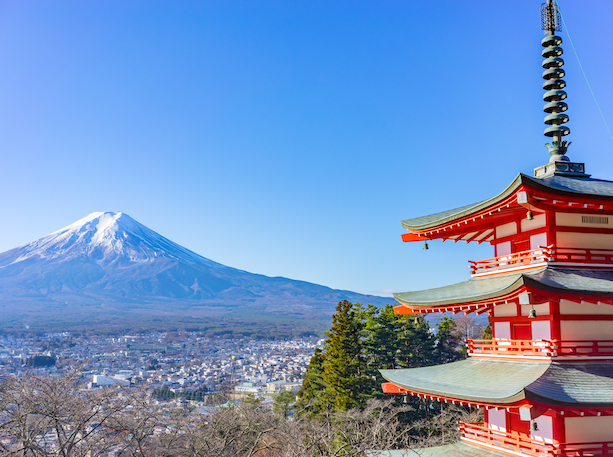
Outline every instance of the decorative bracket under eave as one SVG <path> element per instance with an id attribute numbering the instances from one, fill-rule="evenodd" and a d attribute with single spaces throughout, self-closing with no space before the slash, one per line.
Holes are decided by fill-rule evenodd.
<path id="1" fill-rule="evenodd" d="M 426 314 L 426 311 L 422 311 L 416 310 L 411 309 L 406 306 L 402 305 L 401 305 L 394 307 L 394 312 L 395 314 L 404 315 L 417 315 Z"/>
<path id="2" fill-rule="evenodd" d="M 406 242 L 423 241 L 428 241 L 434 239 L 426 236 L 416 233 L 409 232 L 401 235 L 402 237 L 402 241 Z"/>

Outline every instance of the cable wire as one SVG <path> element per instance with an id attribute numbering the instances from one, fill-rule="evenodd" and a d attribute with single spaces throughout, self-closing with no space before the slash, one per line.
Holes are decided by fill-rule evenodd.
<path id="1" fill-rule="evenodd" d="M 569 32 L 569 30 L 565 22 L 564 17 L 559 6 L 556 1 L 556 3 L 561 16 L 563 25 L 574 53 L 577 59 L 580 68 L 582 72 L 588 87 L 599 111 L 605 125 L 612 140 L 613 140 L 613 134 L 607 122 L 603 112 L 599 104 L 582 65 Z"/>

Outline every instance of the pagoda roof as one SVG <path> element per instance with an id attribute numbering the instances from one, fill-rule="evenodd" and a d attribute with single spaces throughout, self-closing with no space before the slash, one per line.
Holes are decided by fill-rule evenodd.
<path id="1" fill-rule="evenodd" d="M 523 182 L 527 184 L 531 187 L 555 193 L 578 197 L 584 196 L 595 197 L 602 199 L 609 200 L 613 199 L 613 181 L 604 180 L 586 177 L 572 177 L 555 175 L 543 178 L 535 178 L 522 174 L 519 175 L 523 178 Z"/>
<path id="2" fill-rule="evenodd" d="M 511 404 L 526 399 L 551 405 L 591 407 L 613 407 L 613 363 L 594 363 L 501 361 L 474 359 L 467 360 L 434 366 L 408 369 L 380 370 L 386 380 L 403 389 L 436 397 L 444 397 L 471 402 L 487 403 L 495 405 Z"/>
<path id="3" fill-rule="evenodd" d="M 490 300 L 510 294 L 525 286 L 554 293 L 598 297 L 613 297 L 613 270 L 597 270 L 547 267 L 521 273 L 511 273 L 492 276 L 474 277 L 467 281 L 443 287 L 411 292 L 397 293 L 393 297 L 401 304 L 414 309 L 420 307 L 429 308 Z"/>
<path id="4" fill-rule="evenodd" d="M 489 450 L 460 441 L 453 444 L 423 448 L 400 450 L 372 451 L 365 451 L 366 457 L 437 457 L 441 456 L 450 457 L 499 457 L 507 454 Z"/>
<path id="5" fill-rule="evenodd" d="M 465 218 L 472 214 L 483 210 L 504 200 L 509 197 L 519 188 L 523 185 L 544 192 L 578 198 L 596 198 L 600 200 L 613 200 L 613 181 L 600 180 L 587 177 L 573 177 L 556 175 L 543 178 L 536 178 L 520 173 L 511 184 L 501 193 L 489 199 L 472 204 L 449 210 L 425 216 L 405 220 L 401 222 L 404 228 L 411 231 L 419 231 L 442 225 L 458 219 Z"/>

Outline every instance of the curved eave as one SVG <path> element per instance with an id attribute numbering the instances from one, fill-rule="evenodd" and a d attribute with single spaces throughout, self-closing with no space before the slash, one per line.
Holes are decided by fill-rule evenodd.
<path id="1" fill-rule="evenodd" d="M 575 406 L 585 408 L 592 407 L 596 408 L 613 407 L 613 364 L 602 362 L 566 363 L 554 363 L 550 365 L 545 374 L 537 379 L 525 388 L 526 398 L 533 401 L 564 407 L 571 407 Z"/>
<path id="2" fill-rule="evenodd" d="M 477 402 L 495 404 L 511 404 L 525 399 L 524 388 L 532 383 L 545 373 L 550 363 L 545 362 L 514 362 L 486 361 L 474 359 L 470 359 L 436 366 L 394 370 L 380 370 L 383 377 L 395 385 L 404 389 L 433 396 L 453 398 L 470 402 Z"/>
<path id="3" fill-rule="evenodd" d="M 469 359 L 437 366 L 394 370 L 380 370 L 383 377 L 396 386 L 408 391 L 434 397 L 450 398 L 462 401 L 498 405 L 509 405 L 528 400 L 561 407 L 580 407 L 609 408 L 613 407 L 613 365 L 609 363 L 576 363 L 500 361 L 476 359 Z"/>
<path id="4" fill-rule="evenodd" d="M 595 198 L 599 200 L 609 201 L 613 201 L 613 181 L 602 180 L 598 179 L 583 177 L 552 176 L 544 178 L 535 178 L 524 174 L 520 174 L 522 183 L 532 188 L 543 192 L 575 198 Z"/>
<path id="5" fill-rule="evenodd" d="M 534 178 L 524 174 L 519 174 L 509 186 L 499 194 L 487 200 L 434 214 L 400 221 L 404 228 L 412 232 L 419 232 L 462 220 L 495 206 L 512 196 L 522 185 L 547 194 L 563 196 L 570 198 L 582 199 L 586 198 L 604 201 L 613 201 L 613 182 L 589 178 L 577 177 L 555 176 L 544 178 Z"/>
<path id="6" fill-rule="evenodd" d="M 393 296 L 400 304 L 412 310 L 427 309 L 456 305 L 465 305 L 499 299 L 520 291 L 523 286 L 533 291 L 540 291 L 562 296 L 595 297 L 609 298 L 613 297 L 613 270 L 598 270 L 546 267 L 529 273 L 511 274 L 497 276 L 473 278 L 468 281 L 438 288 L 412 292 L 397 293 Z"/>
<path id="7" fill-rule="evenodd" d="M 549 405 L 554 406 L 572 408 L 572 407 L 589 408 L 613 408 L 613 401 L 603 402 L 592 402 L 562 401 L 555 399 L 550 398 L 530 391 L 526 389 L 525 391 L 525 399 L 531 401 Z"/>
<path id="8" fill-rule="evenodd" d="M 524 285 L 524 275 L 520 274 L 510 274 L 487 278 L 474 278 L 468 281 L 443 287 L 419 291 L 399 293 L 393 294 L 394 298 L 401 304 L 410 308 L 421 307 L 429 308 L 449 305 L 453 305 L 476 302 L 497 298 L 512 293 Z"/>
<path id="9" fill-rule="evenodd" d="M 520 174 L 515 179 L 504 191 L 492 198 L 476 203 L 434 214 L 401 221 L 404 228 L 410 231 L 419 231 L 428 229 L 442 225 L 452 221 L 458 220 L 483 210 L 503 200 L 511 195 L 522 183 L 522 175 Z"/>
<path id="10" fill-rule="evenodd" d="M 562 268 L 548 267 L 535 272 L 531 274 L 524 274 L 524 284 L 528 287 L 545 292 L 549 292 L 560 296 L 569 295 L 575 295 L 589 297 L 613 297 L 613 270 L 592 270 L 584 268 Z"/>

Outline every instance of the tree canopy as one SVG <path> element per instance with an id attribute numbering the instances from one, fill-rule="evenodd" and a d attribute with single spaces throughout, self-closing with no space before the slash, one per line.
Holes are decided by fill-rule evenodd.
<path id="1" fill-rule="evenodd" d="M 468 320 L 461 321 L 461 329 L 453 318 L 447 317 L 441 318 L 436 328 L 432 328 L 423 316 L 397 315 L 390 304 L 380 309 L 370 304 L 365 308 L 360 304 L 343 300 L 337 305 L 331 328 L 326 334 L 323 350 L 318 348 L 310 362 L 302 387 L 298 394 L 298 410 L 310 415 L 319 415 L 364 406 L 369 398 L 385 396 L 381 390 L 381 383 L 385 381 L 380 374 L 379 369 L 411 368 L 452 362 L 465 357 L 463 350 L 463 334 L 469 324 Z"/>

